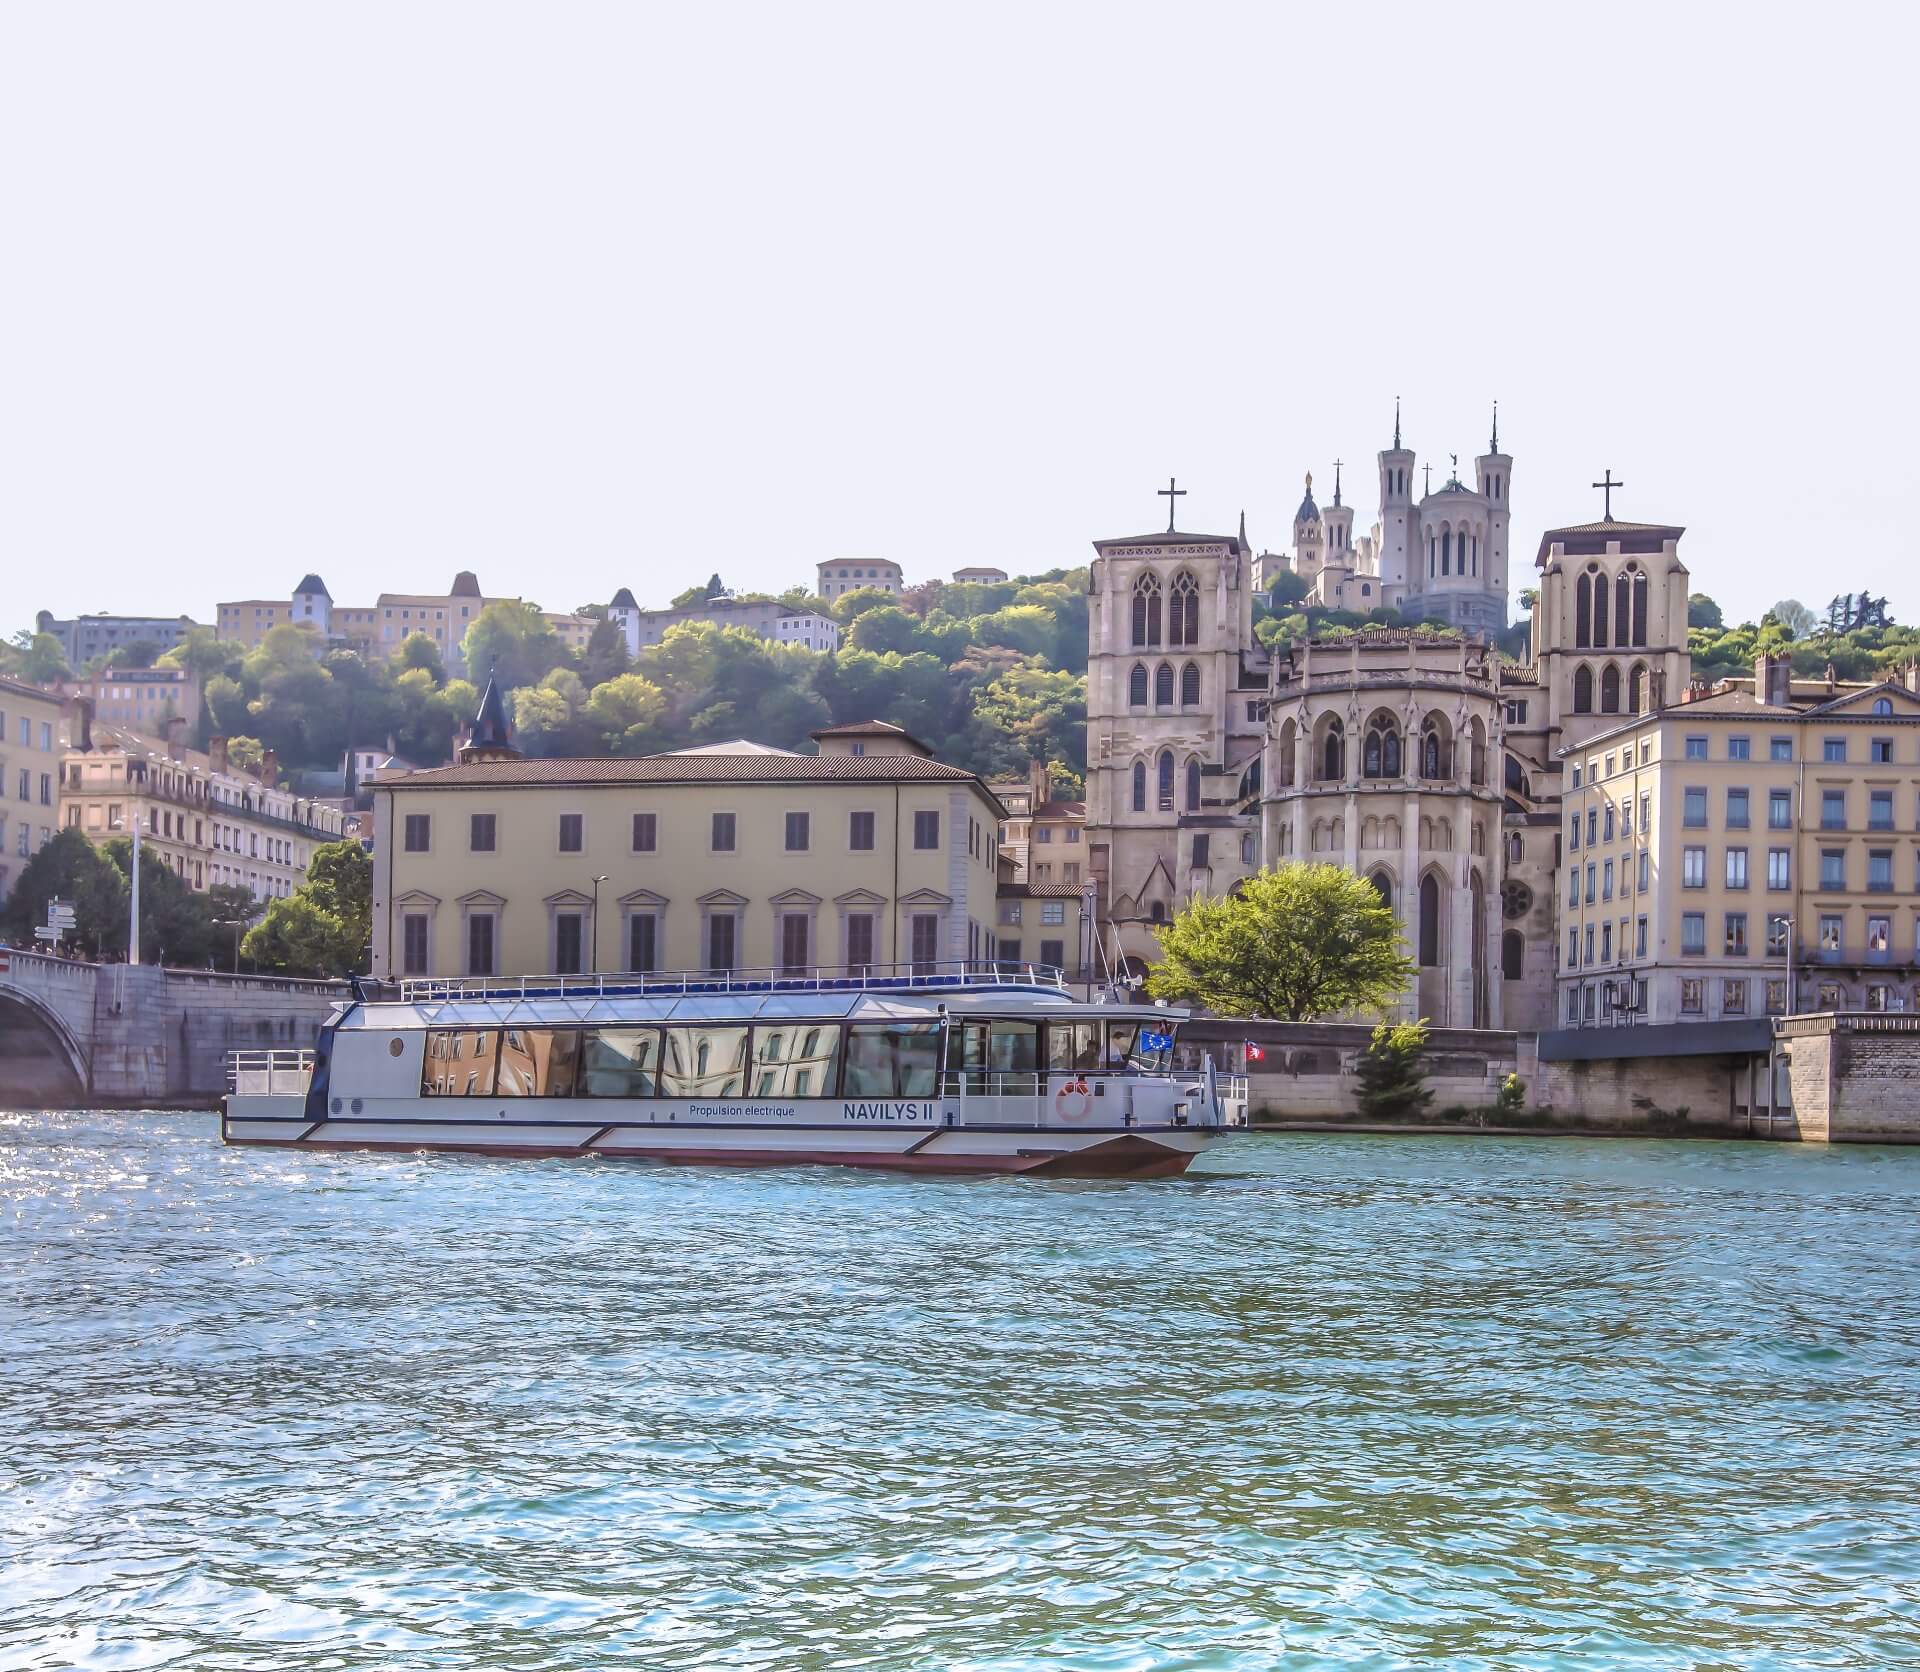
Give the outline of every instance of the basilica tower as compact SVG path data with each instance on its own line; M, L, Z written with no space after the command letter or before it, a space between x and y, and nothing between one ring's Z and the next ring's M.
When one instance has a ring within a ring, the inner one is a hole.
M1397 597L1408 583L1410 556L1414 548L1413 481L1415 466L1415 452L1402 446L1399 402L1397 398L1392 447L1377 454L1380 483L1380 546L1377 562L1383 589L1389 597Z
M1490 585L1506 598L1510 575L1509 554L1510 509L1508 499L1513 460L1499 449L1497 401L1494 406L1489 450L1475 461L1478 490L1488 503L1489 546L1487 576Z

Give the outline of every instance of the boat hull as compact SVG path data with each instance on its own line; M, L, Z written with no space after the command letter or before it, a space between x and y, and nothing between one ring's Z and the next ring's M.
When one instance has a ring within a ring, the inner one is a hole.
M1178 1175L1223 1134L1208 1127L1051 1129L1030 1127L877 1125L858 1129L770 1127L754 1124L561 1121L458 1120L400 1115L310 1120L297 1098L237 1097L228 1099L222 1118L223 1137L229 1144L289 1149L399 1153L438 1152L523 1158L591 1157L708 1166L835 1165L945 1174L1033 1174L1052 1177L1148 1178Z

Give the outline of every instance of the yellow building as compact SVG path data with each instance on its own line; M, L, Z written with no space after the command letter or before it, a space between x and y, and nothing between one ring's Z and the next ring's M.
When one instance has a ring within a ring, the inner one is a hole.
M640 758L522 759L513 747L499 692L491 683L458 763L379 782L373 792L381 841L375 857L373 974L384 977L688 970L861 969L995 956L999 804L975 775L939 762L902 730L878 721L817 731L814 756L737 743Z
M211 754L184 747L184 723L175 721L172 740L160 741L128 728L83 723L81 739L67 752L59 774L59 819L100 846L138 823L143 844L197 892L221 883L245 887L261 900L289 896L305 881L315 847L341 838L344 822L339 808L279 787L271 756L256 773L228 765L224 739L213 739Z
M1856 683L1794 678L1785 660L1761 657L1754 678L1690 687L1676 704L1662 705L1653 680L1651 709L1561 752L1566 768L1564 841L1558 882L1562 929L1557 1011L1562 1027L1747 1023L1810 1010L1903 1010L1920 1008L1920 682L1913 670L1900 682Z
M5 899L31 855L51 840L58 824L58 794L61 763L70 736L63 697L33 684L0 675L0 900Z

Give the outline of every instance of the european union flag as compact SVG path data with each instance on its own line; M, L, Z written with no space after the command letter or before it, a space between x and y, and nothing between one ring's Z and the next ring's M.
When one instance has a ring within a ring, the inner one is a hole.
M1166 1051L1172 1048L1174 1041L1172 1035L1143 1031L1138 1037L1138 1048L1144 1052Z

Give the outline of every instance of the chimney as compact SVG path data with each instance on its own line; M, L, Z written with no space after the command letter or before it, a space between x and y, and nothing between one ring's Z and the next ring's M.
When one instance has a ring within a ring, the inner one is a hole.
M1756 654L1753 691L1757 700L1769 706L1790 707L1791 695L1792 667L1790 657L1762 650Z
M1649 671L1648 680L1648 712L1658 714L1666 705L1666 695L1665 690L1666 678L1664 669L1654 668Z
M259 780L268 787L276 786L278 781L277 754L271 747L263 750L263 755L258 774Z
M1901 681L1904 688L1911 693L1920 694L1920 658L1909 658L1901 667Z
M1830 661L1825 665L1824 676L1829 695L1835 693L1837 682L1836 666Z
M183 716L174 715L167 718L164 724L166 749L169 759L177 762L183 760L186 749L186 722Z
M223 734L209 738L208 749L211 773L224 774L229 770L228 761L228 740Z

